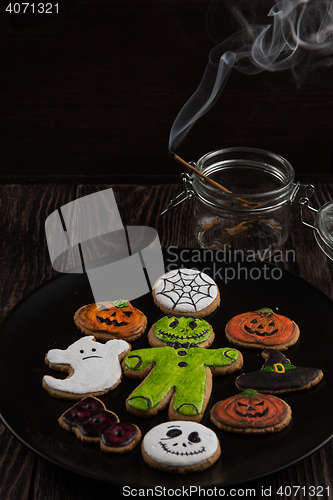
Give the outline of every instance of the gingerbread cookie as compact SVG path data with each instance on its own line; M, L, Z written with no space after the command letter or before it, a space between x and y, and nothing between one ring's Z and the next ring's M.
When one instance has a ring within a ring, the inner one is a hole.
M169 342L175 342L196 344L204 348L209 347L213 342L215 335L211 325L203 319L190 316L165 316L156 322L151 328L148 333L148 340L150 345L154 347L163 347Z
M276 314L269 308L263 308L253 312L242 313L232 318L228 323L225 330L227 339L232 343L238 346L246 347L254 349L264 349L268 347L274 348L282 351L295 344L300 336L299 328L295 322L284 316Z
M58 419L59 424L68 431L74 432L79 439L86 443L93 444L99 444L102 451L110 453L125 453L133 449L139 441L141 437L141 432L139 428L133 424L120 422L116 414L106 409L105 406L99 399L92 397L86 397L68 410Z
M122 340L110 340L105 345L95 341L94 336L84 337L70 345L66 350L56 349L52 349L46 354L45 361L52 369L56 370L69 372L69 376L65 379L59 379L46 375L43 378L43 386L52 396L65 399L76 400L88 395L101 395L106 393L113 389L121 382L122 374L120 362L126 354L130 351L131 347L128 343Z
M147 318L141 311L134 307L128 301L120 300L119 301L94 303L82 307L74 314L74 321L77 327L86 335L92 335L99 340L106 341L112 339L123 339L127 341L133 341L142 336L146 329L147 323Z
M310 388L320 382L323 377L323 373L319 368L305 367L297 367L291 364L290 360L285 357L280 351L273 349L265 349L261 354L266 360L261 370L242 374L236 380L236 386L241 390L251 388L264 393L278 393L291 392Z
M259 434L278 432L287 426L291 421L291 408L285 401L275 396L267 394L261 394L252 389L248 389L242 393L228 398L215 404L211 410L210 417L211 421L218 427L229 432L240 433L261 433Z
M210 398L212 386L212 375L220 375L233 372L242 367L243 359L241 353L235 349L227 348L207 350L190 343L169 342L166 347L151 348L136 350L125 358L123 365L125 375L134 378L146 378L130 395L126 401L127 410L137 416L146 417L153 416L169 404L169 410L168 414L170 420L187 420L200 421Z
M173 422L165 422L151 429L145 436L142 442L141 448L143 457L146 463L150 466L160 470L172 473L183 474L204 470L214 464L221 454L220 443L215 433L210 429L198 423L194 422L175 421Z
M153 299L157 306L167 315L189 315L197 317L204 317L212 313L220 305L220 297L219 290L215 282L206 274L197 270L191 269L177 269L168 272L158 279L153 287Z

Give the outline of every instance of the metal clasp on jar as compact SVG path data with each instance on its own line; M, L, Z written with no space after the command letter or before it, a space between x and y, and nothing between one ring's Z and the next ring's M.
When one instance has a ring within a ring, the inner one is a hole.
M318 210L313 207L309 204L312 196L315 190L315 186L311 184L302 184L298 182L295 185L295 186L290 200L291 204L295 204L299 205L299 209L300 219L303 225L309 227L317 232L318 232L318 228L315 226L309 223L304 220L303 214L308 208L312 212L316 214L318 213ZM302 197L298 200L296 200L296 196L301 188L304 188L305 192L305 196Z
M316 209L310 206L310 198L314 191L314 185L309 185L305 187L305 196L301 198L296 202L299 206L300 218L303 225L311 228L314 232L314 236L321 250L332 260L333 260L333 203L332 201L328 202ZM311 224L304 220L304 213L308 208L310 212L315 213L314 224Z
M182 173L180 177L181 177L182 182L184 190L178 195L173 199L170 202L160 214L161 215L165 214L168 211L174 208L175 208L185 201L192 198L194 196L194 192L192 187L193 183L193 181L191 175L187 173Z

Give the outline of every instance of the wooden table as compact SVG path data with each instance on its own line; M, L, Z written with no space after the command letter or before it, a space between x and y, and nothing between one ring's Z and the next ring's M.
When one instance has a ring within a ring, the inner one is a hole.
M181 189L180 184L137 185L83 184L73 183L31 184L0 184L0 229L2 238L0 275L1 291L1 320L20 299L37 286L54 275L48 255L44 225L46 217L57 208L74 199L109 187L113 187L124 225L144 225L156 228L163 246L197 247L190 228L191 207L189 202L182 205L177 212L170 212L163 216L157 216L167 204ZM67 471L41 458L22 444L0 423L0 500L61 500L110 499L116 490L112 485L100 483ZM281 266L309 281L333 299L333 264L318 248L311 230L302 226L299 220L297 206L292 209L292 223L290 235L285 248L295 250L295 260L276 263ZM259 494L264 489L272 487L271 499L296 498L292 495L283 497L276 494L279 487L294 486L307 487L332 487L333 469L333 449L331 440L318 451L295 465L243 487L256 488L258 498L268 498ZM317 207L333 198L333 176L318 176L312 175L305 180L316 183L316 190L312 200L313 206Z

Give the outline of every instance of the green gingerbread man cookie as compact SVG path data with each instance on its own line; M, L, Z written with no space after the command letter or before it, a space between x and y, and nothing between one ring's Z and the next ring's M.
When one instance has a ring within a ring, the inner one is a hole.
M168 342L166 346L142 349L133 351L124 359L123 366L125 375L134 378L146 378L130 395L126 401L126 407L128 411L137 416L144 417L150 417L166 407L170 401L168 416L172 420L190 420L200 422L209 400L212 387L212 375L220 375L233 372L243 366L242 354L237 350L232 348L226 348L207 350L189 342L182 343L176 342Z

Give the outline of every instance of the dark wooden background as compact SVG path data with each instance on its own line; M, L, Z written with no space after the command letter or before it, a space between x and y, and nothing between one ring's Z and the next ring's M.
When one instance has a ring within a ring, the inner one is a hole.
M10 24L3 0L0 4L0 142L2 179L9 175L68 176L86 175L113 176L154 176L162 174L179 175L181 168L167 157L168 139L171 126L179 111L198 86L207 62L209 52L215 44L206 32L206 16L210 0L71 0L72 7L64 14L45 23L20 29ZM210 150L237 145L259 147L272 150L290 159L297 173L330 172L332 147L333 68L327 67L309 72L301 85L297 87L291 71L246 76L232 71L224 91L214 108L196 124L177 152L187 160L195 160ZM218 23L222 38L238 27L231 24L228 6L218 11ZM273 2L260 0L269 9Z

